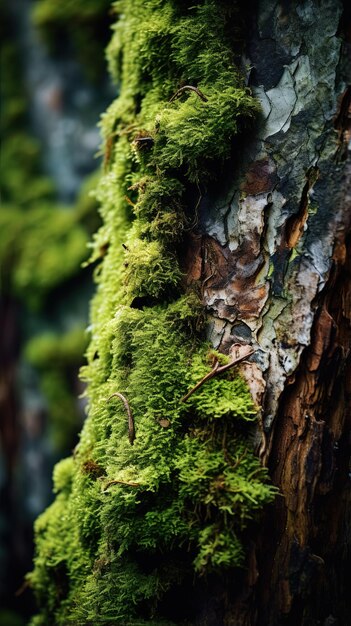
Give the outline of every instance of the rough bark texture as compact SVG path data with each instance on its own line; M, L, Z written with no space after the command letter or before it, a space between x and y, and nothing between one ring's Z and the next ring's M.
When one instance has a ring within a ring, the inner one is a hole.
M273 510L268 513L252 544L250 564L242 591L234 590L223 622L228 625L346 625L348 621L347 575L350 550L350 356L351 291L350 286L350 164L346 150L350 126L350 92L345 74L348 44L342 41L350 17L338 1L283 3L259 2L246 53L251 67L249 81L263 108L262 124L250 141L236 148L243 155L240 173L221 198L201 200L199 233L190 242L196 255L187 265L190 278L202 278L205 301L214 318L210 338L219 350L225 350L234 340L258 341L255 362L242 367L256 397L263 405L262 432L258 433L258 450L281 494ZM216 624L219 618L207 616L207 623Z

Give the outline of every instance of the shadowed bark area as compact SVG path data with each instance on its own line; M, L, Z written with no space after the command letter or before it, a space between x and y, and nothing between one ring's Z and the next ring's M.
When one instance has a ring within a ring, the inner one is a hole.
M262 553L263 567L275 590L273 603L266 593L263 601L267 608L267 620L278 614L291 616L288 623L317 624L331 616L339 621L328 622L346 624L348 619L346 570L348 555L350 532L349 514L351 498L349 467L350 445L350 342L350 261L343 266L333 271L325 289L317 310L311 334L311 343L304 353L294 382L283 395L275 429L269 461L274 482L280 486L284 499L280 504L276 527L276 544L272 546L273 561ZM285 532L279 537L280 528Z
M262 120L255 134L245 145L235 146L235 164L242 153L240 172L218 199L209 193L200 201L198 233L192 237L187 269L189 280L202 280L204 300L213 318L210 336L216 348L226 351L234 341L251 341L257 350L251 362L240 367L262 409L262 427L257 434L257 450L281 493L253 538L245 584L239 588L228 583L228 605L222 622L227 625L347 625L350 612L347 579L350 563L351 524L350 439L350 355L351 333L350 230L351 221L350 160L347 150L350 132L349 42L350 17L348 9L339 2L264 3L258 2L246 53L252 66L249 82L262 105ZM208 616L198 624L217 624L219 618ZM225 171L223 180L234 179Z

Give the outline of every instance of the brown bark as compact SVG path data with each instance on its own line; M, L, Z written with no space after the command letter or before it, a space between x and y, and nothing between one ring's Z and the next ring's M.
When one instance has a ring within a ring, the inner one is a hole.
M207 608L207 618L197 623L233 626L318 626L347 626L351 609L348 588L351 539L350 429L351 423L351 160L346 147L350 138L351 88L347 86L350 43L346 42L351 22L346 3L327 0L320 2L282 3L258 2L246 49L252 68L250 82L262 105L262 122L245 145L236 145L232 171L223 172L224 187L219 197L209 189L200 203L198 233L191 235L186 268L189 281L201 280L204 301L213 320L209 335L215 347L227 352L233 343L250 341L256 351L250 362L241 368L262 411L262 422L257 434L257 451L281 494L258 528L249 531L250 552L245 582L227 581L224 618Z

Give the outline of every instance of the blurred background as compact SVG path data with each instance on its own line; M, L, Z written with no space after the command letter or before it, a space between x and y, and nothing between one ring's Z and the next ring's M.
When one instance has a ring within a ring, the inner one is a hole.
M59 459L70 454L76 444L85 414L83 387L78 374L89 337L87 331L90 301L93 291L93 266L85 263L89 257L88 243L100 222L93 191L99 174L99 131L97 126L100 115L116 94L108 80L104 52L110 33L110 0L2 0L0 11L1 35L1 197L0 220L0 437L0 626L23 626L35 610L34 600L30 591L23 583L24 574L31 569L33 549L33 522L52 500L51 481L53 465Z

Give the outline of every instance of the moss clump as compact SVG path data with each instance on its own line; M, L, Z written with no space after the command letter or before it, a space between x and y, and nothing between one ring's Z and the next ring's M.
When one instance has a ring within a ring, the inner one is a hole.
M70 579L76 578L77 581L89 568L91 561L84 551L80 551L80 540L78 528L74 528L70 498L72 488L73 470L73 459L65 459L59 463L54 472L54 490L57 495L54 502L36 522L35 529L40 556L36 562L36 569L31 578L36 589L37 597L43 602L48 602L48 614L53 615L61 607L69 602L69 595ZM33 619L33 624L43 626L48 624L45 616L38 616Z
M55 481L62 486L56 503L37 521L37 564L29 579L38 596L42 611L39 623L167 624L191 622L191 616L181 609L183 589L203 586L209 573L219 581L223 571L245 565L245 551L241 533L275 494L249 444L249 429L257 411L247 387L234 367L203 385L184 402L184 395L211 369L214 358L223 363L229 358L213 351L204 338L206 318L197 293L185 289L179 261L185 232L196 222L196 204L210 172L214 178L231 152L233 138L258 108L245 88L235 65L236 52L232 44L233 3L210 0L193 4L168 0L121 0L114 5L119 17L108 53L112 73L120 83L120 96L101 120L105 147L105 173L97 191L104 223L94 239L92 259L104 257L96 273L98 290L92 305L92 338L83 375L88 384L89 412L75 456L69 481ZM66 573L66 595L58 600L55 560ZM136 437L130 444L130 411L133 415ZM183 90L170 102L184 82L197 90ZM63 521L60 502L64 502L67 523ZM50 545L50 566L43 565ZM43 599L43 579L49 599ZM70 536L70 551L65 550Z

